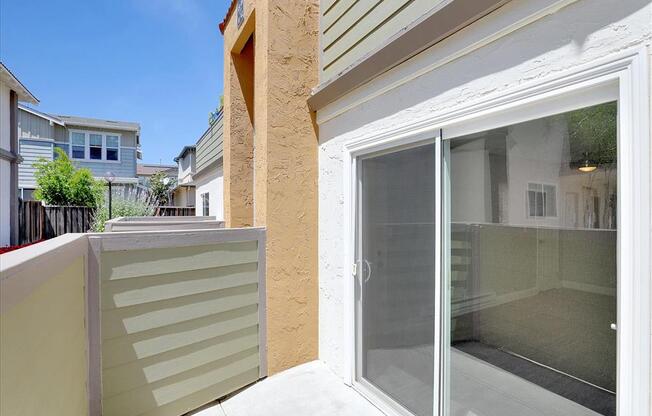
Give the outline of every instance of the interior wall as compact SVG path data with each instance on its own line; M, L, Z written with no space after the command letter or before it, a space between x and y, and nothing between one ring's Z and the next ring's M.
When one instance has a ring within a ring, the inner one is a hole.
M652 37L652 9L649 0L627 0L614 9L613 4L596 0L559 1L555 0L513 0L495 12L320 110L317 115L320 125L319 169L320 325L320 357L341 377L349 379L349 352L352 340L348 338L347 324L351 318L347 314L345 288L351 276L344 276L347 241L344 199L344 143L420 119L440 115L493 95L503 93L537 79L543 79L564 70L648 43ZM543 13L532 22L468 54L454 57L455 53L551 6L553 12ZM418 77L408 78L418 73Z

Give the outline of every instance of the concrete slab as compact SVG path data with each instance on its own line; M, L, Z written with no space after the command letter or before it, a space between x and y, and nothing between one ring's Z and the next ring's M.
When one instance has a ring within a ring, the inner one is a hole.
M381 412L352 388L344 384L342 380L330 371L325 364L319 361L314 361L290 369L270 377L250 387L221 403L225 416L256 416L260 415L271 416L305 415L314 416L385 416ZM213 416L212 413L200 416Z

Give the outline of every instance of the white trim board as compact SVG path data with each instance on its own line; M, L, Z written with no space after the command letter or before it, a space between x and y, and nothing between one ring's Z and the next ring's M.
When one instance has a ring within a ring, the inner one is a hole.
M651 261L652 244L651 239L652 207L650 181L652 174L650 147L650 85L647 47L638 47L584 65L447 113L437 114L355 139L343 144L344 173L343 177L345 242L344 273L346 336L349 341L345 361L350 371L346 381L355 385L355 312L353 271L356 221L356 159L363 155L428 140L444 135L448 138L510 124L530 117L563 112L570 108L619 99L619 135L618 144L619 184L618 211L619 215L618 252L618 416L646 415L651 413L652 308ZM437 230L443 226L446 213L441 210L443 189L437 189ZM440 347L446 338L447 324L445 320L435 326L436 345ZM440 266L436 280L440 288L446 259L436 253L436 260ZM441 376L446 354L441 350L435 355L442 357L435 365L437 379ZM435 382L435 398L446 394L444 383ZM446 162L438 148L438 167ZM446 305L440 303L438 310L447 314ZM441 301L440 289L436 292L436 301ZM441 403L440 416L446 410Z

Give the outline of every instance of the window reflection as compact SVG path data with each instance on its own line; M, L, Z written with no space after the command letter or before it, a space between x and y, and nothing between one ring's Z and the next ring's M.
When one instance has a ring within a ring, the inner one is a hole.
M451 343L449 368L450 415L504 416L557 415L615 415L616 369L616 332L610 328L616 320L617 103L612 102L463 137L450 141L450 275Z

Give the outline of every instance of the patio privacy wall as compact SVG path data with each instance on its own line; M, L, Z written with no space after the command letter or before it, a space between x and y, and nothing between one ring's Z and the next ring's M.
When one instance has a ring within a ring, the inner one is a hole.
M217 229L85 234L68 234L3 255L0 264L0 415L84 415L125 416L134 415L179 416L222 397L267 375L265 339L265 229Z
M258 325L258 241L246 241L187 247L178 247L106 252L101 253L101 285L103 404L103 416L144 415L148 414L177 416L257 380L260 372Z
M85 323L85 294L84 289L85 253L80 252L73 262L52 276L19 302L6 310L8 299L3 296L3 309L0 318L0 415L84 415L88 413L87 378L87 343ZM10 277L3 274L2 279L8 278L25 281L34 280L36 274L47 274L45 270L32 269Z

